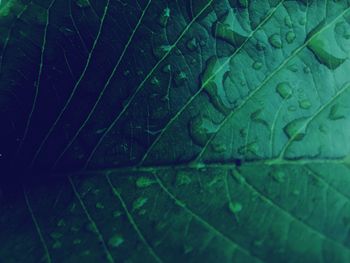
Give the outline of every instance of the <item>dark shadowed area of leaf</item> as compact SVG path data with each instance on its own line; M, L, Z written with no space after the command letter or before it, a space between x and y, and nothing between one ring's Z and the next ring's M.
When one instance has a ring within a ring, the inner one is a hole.
M350 2L346 0L210 0L3 0L0 6L0 161L1 168L0 262L233 262L350 263L350 133Z

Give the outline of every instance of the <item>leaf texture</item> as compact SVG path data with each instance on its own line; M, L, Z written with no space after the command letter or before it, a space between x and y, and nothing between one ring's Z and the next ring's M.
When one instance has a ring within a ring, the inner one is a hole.
M184 1L146 0L140 1L98 0L9 0L0 4L0 54L1 176L4 190L10 180L21 187L12 201L1 203L0 228L0 262L311 262L350 262L350 195L347 186L350 182L350 123L349 118L350 84L348 55L350 50L350 4L347 0L280 1L216 0Z

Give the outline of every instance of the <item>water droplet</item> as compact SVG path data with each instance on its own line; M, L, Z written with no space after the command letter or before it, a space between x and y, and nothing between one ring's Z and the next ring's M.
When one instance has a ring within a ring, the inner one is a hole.
M62 227L66 226L65 220L64 219L60 219L57 224L58 227Z
M314 29L310 33L307 38L309 41L307 46L313 53L320 63L325 65L330 69L335 69L345 62L348 57L348 53L341 49L338 42L335 37L334 29L334 25L326 29L320 33L317 33L325 26L325 22L323 21Z
M327 133L327 129L326 125L321 123L318 128L319 128L319 131L325 134Z
M186 45L187 47L190 51L195 51L197 49L198 45L196 38L193 38L189 40L188 41Z
M174 80L176 85L179 86L183 85L184 83L187 79L187 74L185 72L181 71L179 72L175 75Z
M124 239L122 235L118 234L116 234L112 236L108 241L108 245L111 247L116 248L120 246L120 245L124 243Z
M238 21L236 16L232 10L230 8L230 10L224 18L213 24L213 31L214 37L221 39L225 41L234 46L239 46L243 44L243 43L247 38L247 34Z
M289 139L293 139L292 138L296 141L299 141L303 139L306 133L306 128L305 124L307 120L307 118L303 117L296 119L287 124L284 128L284 131L286 135Z
M272 46L275 48L282 48L283 45L282 40L279 34L276 33L276 34L271 35L269 38L269 42L271 45Z
M212 134L216 131L217 127L217 125L212 122L209 118L200 116L197 116L190 121L189 128L190 135L194 142L195 143L201 146L204 146L211 135Z
M238 148L237 152L241 155L253 154L254 156L258 156L259 150L259 146L257 142L255 141L250 143L249 143Z
M279 183L283 183L285 180L286 175L283 171L279 170L280 171L275 171L270 174L270 175L273 179L275 181Z
M113 217L116 218L120 217L122 214L122 212L118 210L114 211L113 212Z
M276 87L276 91L280 96L283 99L288 99L292 97L293 93L292 89L289 83L287 82L280 82Z
M286 35L286 40L288 44L289 42L289 44L293 42L294 42L295 38L296 40L296 35L293 31L289 31Z
M259 70L262 68L263 64L259 61L255 61L252 66L254 68L252 69Z
M171 71L171 66L172 65L168 64L164 66L162 70L164 73L170 73Z
M333 120L337 120L344 119L346 115L342 108L340 104L334 104L336 105L332 105L332 106L329 113L328 117L329 119L335 121Z
M81 8L85 8L90 7L90 5L89 0L77 0L75 1L77 5L77 6Z
M221 68L222 64L220 63L221 61L215 56L211 56L206 63L205 69L201 77L201 85L203 86L204 90L208 95L211 102L217 110L226 115L228 114L230 110L234 107L234 104L229 101L225 88L223 83L228 74L229 70L229 65L225 65L225 69ZM220 70L218 74L218 69Z
M284 22L287 27L291 28L293 24L292 25L292 21L290 17L291 16L287 16L284 18Z
M167 27L166 26L168 22L168 20L170 16L170 10L168 7L164 9L160 16L158 20L159 24L163 27Z
M155 76L153 78L152 76L151 83L152 85L156 86L160 86L160 82L158 78Z
M58 249L62 247L62 242L61 242L57 240L57 241L54 242L52 246L53 249Z
M234 214L236 214L242 211L243 207L241 203L233 201L231 201L228 206L230 211Z
M62 26L62 27L59 28L59 30L62 34L63 32L63 35L67 37L75 35L75 31L74 31L71 29L67 27Z
M100 202L97 202L96 205L97 210L98 209L102 209L106 207Z
M310 67L305 66L303 70L305 74L309 74L311 71Z
M227 149L227 148L226 144L222 143L215 143L211 145L212 150L217 153L222 153L226 151Z
M256 43L256 47L258 51L264 51L266 48L266 46L263 42L259 41Z
M170 45L160 45L162 46L155 47L153 51L154 54L156 58L160 59L168 52L172 49L172 46Z
M147 177L143 176L139 177L136 181L136 186L139 188L146 188L155 183L155 181Z
M267 127L269 127L269 126L266 120L262 119L260 116L263 111L263 109L259 109L257 110L250 115L250 119L255 122L258 123L259 123Z
M306 25L307 19L306 21L306 17L304 17L300 19L299 22L300 25Z
M290 70L292 72L298 72L298 66L295 64L292 64L288 65L288 70Z
M132 209L133 211L141 209L146 203L148 200L148 198L144 197L140 197L138 198L134 201L132 205L133 209Z
M177 186L181 186L190 184L192 181L189 175L188 174L188 173L181 171L179 171L176 175L176 180L175 185Z
M87 223L85 226L86 230L89 232L93 233L97 233L97 231L96 226L92 223Z
M295 112L297 109L297 107L293 105L292 105L288 107L288 111Z
M310 109L312 105L310 101L308 99L304 99L299 101L299 106L300 108L305 110Z

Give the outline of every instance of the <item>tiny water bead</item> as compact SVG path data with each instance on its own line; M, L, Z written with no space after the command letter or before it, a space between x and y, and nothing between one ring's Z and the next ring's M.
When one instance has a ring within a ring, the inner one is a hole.
M296 34L292 31L289 31L286 35L286 40L288 44L293 43L296 38Z
M272 47L279 49L283 47L283 45L282 40L280 35L276 33L276 34L271 35L268 40Z
M258 70L260 70L261 69L263 65L262 62L258 61L255 61L252 65L253 69Z
M299 102L299 106L300 108L305 110L310 109L312 105L310 100L306 99L301 100Z
M167 26L168 20L170 16L170 12L171 13L169 8L168 7L164 9L159 17L158 21L160 25L160 26L165 27Z
M198 42L196 38L192 38L189 40L188 41L186 45L189 51L195 51L198 47Z
M85 8L90 7L90 5L89 0L77 0L75 1L78 7L79 6L81 8Z
M108 241L108 245L113 248L116 248L120 246L124 243L124 237L120 234L116 234L112 236Z
M230 203L229 201L228 207L229 205L229 209L233 214L237 215L236 214L242 211L243 207L243 205L241 203L233 201L231 201Z
M204 146L211 135L212 134L216 131L217 127L217 125L212 122L208 117L202 116L199 115L191 120L189 124L189 129L190 135L194 142L199 145Z
M146 188L150 186L155 183L155 180L150 179L149 177L142 176L140 177L136 180L136 186L139 188Z
M288 99L292 97L293 92L291 87L289 83L287 82L282 82L278 84L277 84L276 88L276 92L279 94L282 99Z
M290 122L284 127L284 131L286 135L289 139L294 139L295 141L299 141L303 139L306 133L306 129L305 124L307 120L307 118L305 117L300 117L302 118L298 118Z

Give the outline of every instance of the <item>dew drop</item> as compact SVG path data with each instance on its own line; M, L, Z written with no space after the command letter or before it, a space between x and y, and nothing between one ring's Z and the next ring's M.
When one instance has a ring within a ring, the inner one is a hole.
M187 79L187 74L185 72L181 71L177 73L174 78L175 83L177 86L181 86Z
M292 105L288 107L288 111L293 112L295 112L297 109L297 107L293 105Z
M238 46L242 45L247 38L247 34L241 26L237 19L235 14L231 11L227 13L227 14L223 19L218 21L214 23L213 28L212 27L214 37L217 38L221 39L225 41L234 46Z
M148 200L148 198L144 197L140 197L138 198L134 201L132 205L133 209L132 209L133 211L141 209L146 203Z
M259 61L255 61L252 66L254 68L252 69L259 70L261 69L263 64Z
M166 65L162 68L162 71L165 73L170 73L171 71L171 66L172 65L168 64Z
M293 93L292 89L289 83L287 82L280 82L276 87L276 91L280 96L283 99L288 99L292 97Z
M139 177L136 181L136 186L139 188L146 188L155 183L155 181L147 177L143 176Z
M340 41L336 36L334 25L328 28L321 33L317 34L324 26L325 22L323 21L314 29L311 32L306 39L310 39L307 46L313 53L320 63L324 65L333 70L337 68L347 60L348 56L348 51L342 49L347 45L347 41Z
M124 239L122 235L118 234L116 234L112 236L108 241L108 245L113 248L116 248L120 246L120 245L124 243Z
M95 206L96 206L97 209L104 209L104 205L100 202L97 202Z
M81 8L85 8L90 7L90 5L89 0L76 0L76 2L77 6Z
M340 104L336 104L332 106L329 113L328 117L329 119L334 121L337 120L344 119L345 117L345 113L344 113L342 108Z
M153 51L154 54L156 58L160 59L168 52L172 49L172 46L170 45L160 45L162 46L155 47Z
M166 26L168 22L168 20L170 16L170 10L168 7L164 9L160 16L158 20L159 24L163 27L167 27Z
M215 124L209 119L207 117L197 116L190 121L189 125L189 129L190 135L193 141L197 144L201 146L204 146L211 135L212 134L216 131L217 127L217 125Z
M223 83L225 79L228 75L229 69L229 65L224 66L227 68L222 69L222 65L220 60L215 56L213 56L207 60L205 69L201 76L201 85L203 86L204 90L208 95L210 99L210 101L214 106L218 110L222 113L226 115L228 114L230 110L234 107L234 103L230 102ZM220 73L217 72L218 69L220 69Z
M187 47L190 51L194 51L196 50L198 46L198 42L197 42L196 38L193 38L189 40L188 41L186 45Z
M63 35L67 37L75 35L75 31L74 31L71 29L67 27L62 26L62 27L59 28L59 30Z
M259 40L256 44L256 47L258 51L264 51L266 48L265 44L260 41Z
M311 100L305 99L299 101L299 106L300 108L305 110L310 109L312 105L310 101Z
M259 150L259 146L257 142L255 141L250 143L249 143L238 148L238 150L237 150L240 155L245 155L250 154L248 153L255 155L253 156L258 156Z
M293 31L289 31L286 35L286 39L287 43L291 44L296 39L296 35Z
M272 46L275 48L282 48L283 45L282 42L280 35L276 33L276 34L271 35L269 38L269 42L271 45Z
M299 21L299 24L303 26L306 25L307 20L306 19L304 16L303 19L302 17Z
M305 124L307 120L307 118L303 117L296 119L287 124L284 128L284 131L286 135L289 139L293 139L292 138L296 141L299 141L303 139L306 133L306 129Z
M290 17L288 16L287 15L284 19L284 23L287 27L291 28L292 26L292 21Z
M158 87L160 86L160 82L158 78L155 76L151 79L151 84L155 86L159 86Z
M226 144L222 143L213 143L211 147L214 152L218 153L222 153L226 151L227 149L227 148Z
M236 214L242 211L243 207L241 203L233 201L231 201L228 206L229 210L234 214Z
M283 183L285 180L286 175L283 171L279 170L280 171L275 171L270 174L270 175L274 181L278 182L279 183Z
M189 175L188 174L188 173L181 171L179 171L176 175L176 180L175 185L177 186L181 186L190 184L192 181Z
M303 70L305 74L309 74L311 71L310 67L305 66Z

